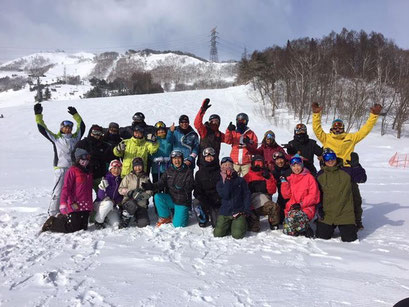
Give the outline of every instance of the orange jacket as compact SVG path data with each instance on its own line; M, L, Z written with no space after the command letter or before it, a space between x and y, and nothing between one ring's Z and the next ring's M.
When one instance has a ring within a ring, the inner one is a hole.
M232 149L230 155L230 156L235 164L243 165L251 163L251 154L246 147L246 144L243 143L243 139L246 135L255 144L259 143L256 134L251 130L248 127L243 134L239 133L237 130L231 131L227 129L225 133L225 140L224 138L225 143L232 145Z

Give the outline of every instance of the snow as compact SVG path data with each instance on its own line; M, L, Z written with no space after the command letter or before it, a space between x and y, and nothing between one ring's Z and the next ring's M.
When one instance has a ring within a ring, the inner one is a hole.
M97 230L91 225L88 230L70 234L38 233L45 219L53 182L52 145L37 131L31 103L15 100L5 101L0 98L0 112L5 115L0 121L2 152L0 163L2 173L0 183L0 306L265 306L390 306L409 295L409 230L407 226L409 215L408 169L393 168L388 165L388 159L396 152L409 153L409 143L407 139L398 140L391 135L379 136L379 125L356 148L368 175L368 182L360 186L363 201L365 230L359 232L359 242L343 243L338 236L330 241L285 236L281 230L271 231L266 220L262 219L262 232L248 233L242 241L229 238L213 238L211 228L200 229L191 216L188 228L174 229L170 224L157 228L153 226L156 220L152 203L149 207L152 225L142 229L132 228L119 230L111 229ZM207 115L217 113L221 115L223 130L241 111L250 115L249 125L261 139L265 130L273 129L280 144L291 140L294 121L284 110L280 110L278 119L269 121L263 114L262 109L249 98L248 88L242 86L219 90L209 90L108 98L44 102L44 119L51 131L57 131L61 120L71 118L66 111L68 106L75 105L88 127L95 123L107 126L110 121L117 121L121 126L130 124L132 115L137 111L144 111L149 124L162 119L168 125L178 121L179 114L186 113L192 121L204 98L209 97L212 105ZM229 154L229 146L222 145L222 155ZM307 124L310 136L314 137L311 126Z

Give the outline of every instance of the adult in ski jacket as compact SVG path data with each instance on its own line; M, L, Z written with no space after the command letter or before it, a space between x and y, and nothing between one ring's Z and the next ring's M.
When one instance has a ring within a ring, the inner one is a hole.
M239 113L236 117L236 125L233 125L231 121L225 133L225 143L233 145L230 156L234 164L234 168L239 175L244 176L248 171L250 167L251 161L251 154L248 148L252 144L257 144L258 140L256 135L247 125L249 120L247 114L243 113Z
M324 148L330 148L334 151L338 158L342 158L344 166L349 167L347 161L351 160L350 156L354 149L355 145L368 135L375 125L382 109L382 105L376 104L372 108L369 117L365 124L355 133L346 133L343 121L339 119L334 120L332 124L332 128L330 129L330 133L325 133L322 128L321 123L321 114L322 108L316 103L312 103L313 117L313 130L318 139L322 144Z
M119 134L122 139L128 139L132 137L133 136L133 132L135 127L138 126L143 129L144 133L144 136L148 139L150 139L155 133L155 127L147 124L145 121L145 115L141 112L137 112L133 115L132 120L132 122L130 126L122 127L119 129Z
M286 206L288 199L284 199L282 194L281 189L282 178L285 179L290 176L292 172L288 161L285 154L281 152L277 152L273 154L273 159L275 164L272 173L276 181L278 193L277 202L280 208L280 224L282 224L284 217L284 210Z
M43 108L39 102L34 107L35 118L39 132L48 140L53 144L54 158L53 164L55 177L51 200L48 211L49 215L54 216L59 213L59 207L61 191L64 181L64 177L67 170L73 165L72 153L77 143L81 138L85 132L85 125L81 117L74 107L68 107L68 113L72 115L77 124L77 130L72 134L73 122L66 120L62 121L60 125L60 130L58 133L54 133L49 130L43 120L43 116L42 114Z
M224 142L225 134L219 130L220 124L220 116L216 114L210 115L209 120L203 124L203 118L207 109L210 108L210 99L206 98L203 102L201 107L195 118L194 122L194 126L198 132L200 137L199 152L202 153L204 149L208 148L212 148L216 151L215 158L218 165L219 163L219 158L221 143ZM204 160L204 156L199 153L198 163L199 168L203 164Z
M109 155L107 158L108 162L116 159L116 157L113 153L113 150L122 140L119 134L119 125L115 122L111 122L106 130L105 128L102 140L109 145L110 149L109 150Z

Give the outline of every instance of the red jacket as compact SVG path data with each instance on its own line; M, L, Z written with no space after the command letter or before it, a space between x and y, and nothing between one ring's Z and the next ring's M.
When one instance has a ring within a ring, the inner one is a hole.
M236 131L231 131L227 129L225 135L225 143L233 145L230 156L235 164L243 165L251 163L251 154L243 142L243 138L246 136L251 140L252 140L255 145L258 141L256 134L251 130L249 128L242 134Z
M259 192L272 195L276 193L277 187L275 178L271 174L269 179L264 178L262 175L262 171L257 171L257 172L251 169L250 169L248 173L243 177L244 179L247 183L249 187L251 193Z
M286 217L288 212L293 204L299 203L303 212L307 215L310 220L314 217L316 210L316 206L320 201L320 193L318 185L315 179L306 168L299 174L292 173L291 175L287 177L287 182L281 182L281 192L284 199L289 199L286 205L285 212Z

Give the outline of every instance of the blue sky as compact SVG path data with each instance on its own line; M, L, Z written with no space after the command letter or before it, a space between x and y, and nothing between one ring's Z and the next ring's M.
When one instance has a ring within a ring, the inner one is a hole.
M216 26L219 34L218 52L220 60L239 59L245 47L249 51L260 50L273 45L285 45L286 41L302 37L320 38L333 30L339 32L344 27L348 29L380 32L394 41L400 48L409 49L409 17L409 1L403 0L232 0L68 0L61 1L50 0L0 0L0 62L36 52L62 49L68 52L87 51L97 53L108 51L119 51L149 48L160 50L178 50L191 52L205 58L209 57L210 30Z

